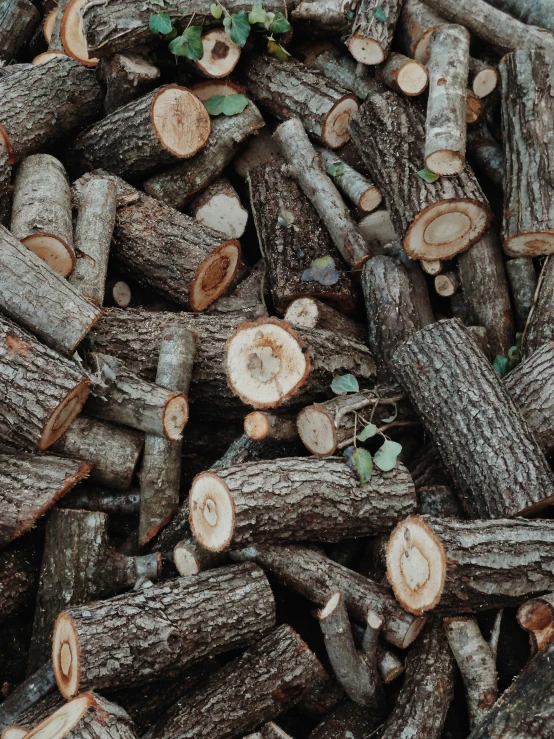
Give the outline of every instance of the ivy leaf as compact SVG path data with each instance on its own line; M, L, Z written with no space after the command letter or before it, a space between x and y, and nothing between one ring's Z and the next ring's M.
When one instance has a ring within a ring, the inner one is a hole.
M162 36L165 41L170 41L177 37L178 33L177 29L176 28L172 28L171 32L166 34L162 34L164 35Z
M340 277L335 265L333 258L329 256L325 256L314 260L308 269L303 272L301 279L304 281L318 281L319 283L327 286L335 284L339 281Z
M493 368L501 378L505 377L509 370L509 360L505 357L497 355L493 362Z
M332 177L336 177L344 174L345 166L343 162L338 161L336 162L332 162L326 166L326 170L328 174Z
M351 374L345 374L345 375L334 378L331 385L331 390L338 395L344 395L350 392L359 392L359 384L355 376Z
M169 45L169 52L177 56L183 56L189 59L193 60L202 58L204 53L202 38L202 28L199 26L189 26L182 35L175 38Z
M378 20L382 22L386 22L387 20L387 16L384 11L382 7L378 5L378 7L377 5L373 11L373 13L374 17Z
M363 448L358 448L352 453L351 464L358 474L361 485L371 481L373 469L373 461L370 452Z
M383 472L387 472L393 469L396 464L398 455L399 455L403 447L399 443L386 439L383 444L375 454L373 460L376 466Z
M360 434L356 437L361 443L372 437L377 433L377 426L372 423L368 423L362 430Z
M152 33L157 34L169 34L172 30L172 24L171 19L167 11L161 11L158 13L150 15L149 24L149 28Z
M227 15L224 20L224 26L226 31L233 41L241 47L244 47L250 33L250 25L247 14L242 11L229 17Z
M429 183L433 183L437 181L440 177L440 175L436 174L425 168L417 172L418 176L419 176L425 181Z
M215 95L205 100L204 104L210 115L215 116L222 114L229 116L235 115L243 111L248 104L247 98L241 94L233 94L231 95Z
M210 7L211 12L212 16L216 19L220 19L223 13L223 8L221 4L217 3L212 3Z
M291 26L289 22L286 18L282 12L277 12L274 17L271 25L269 29L271 33L275 33L280 34L288 32L290 30Z
M396 403L394 403L394 410L391 416L382 419L382 423L391 423L395 420L397 416L398 410Z
M248 15L248 20L251 25L258 23L265 24L269 18L267 13L264 9L261 2L258 2L253 5L252 9Z
M272 39L268 39L267 50L271 55L275 57L280 61L284 62L287 61L290 54L280 44L276 42Z

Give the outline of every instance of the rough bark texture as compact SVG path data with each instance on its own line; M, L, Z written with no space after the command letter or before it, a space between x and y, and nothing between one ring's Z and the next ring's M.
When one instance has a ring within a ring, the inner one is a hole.
M347 45L351 53L356 60L364 64L373 65L379 64L385 60L388 54L399 15L403 4L402 0L362 0L357 6L352 28L352 34L348 40ZM375 12L379 7L386 19L378 16Z
M363 343L367 338L366 326L344 315L338 310L315 298L310 298L297 299L290 304L285 314L285 320L295 327L309 329L313 328L333 331Z
M40 557L39 548L33 538L28 537L12 546L0 553L0 624L9 616L17 613L23 607L31 605L36 591L37 579L37 573Z
M309 735L309 739L366 739L376 732L382 722L379 713L368 711L367 707L362 707L347 701L326 717Z
M210 677L206 683L193 691L154 726L144 739L163 739L170 736L177 736L197 739L208 736L212 739L222 739L247 732L264 722L278 716L282 711L298 702L305 690L325 678L325 672L316 657L290 626L283 625L250 648L240 657Z
M118 491L108 488L100 488L86 484L77 486L71 493L67 495L57 507L78 510L85 510L110 514L114 516L131 516L139 513L140 493L137 487L126 492Z
M52 141L61 139L74 129L95 119L101 113L102 93L94 73L68 57L57 57L43 64L29 66L0 78L0 93L3 103L0 113L0 123L8 134L11 146L13 161L17 161Z
M18 718L25 712L32 709L55 689L56 684L51 661L49 663L21 683L0 706L0 727L3 728L10 724L17 722Z
M489 4L529 25L534 25L554 32L554 8L548 0L486 0Z
M427 64L429 60L431 40L434 30L448 22L443 18L439 16L420 0L405 0L399 19L398 28L398 40L399 48L410 57L423 64Z
M26 710L22 711L17 717L17 722L14 722L17 727L25 729L29 731L33 729L42 721L53 713L65 703L63 696L56 690L37 702ZM6 739L11 739L10 733L6 731L7 736Z
M356 0L347 0L347 2L342 2L342 0L301 0L292 11L292 17L295 22L305 23L315 27L320 31L329 32L342 32L346 31L351 27L353 19L353 12L357 4Z
M426 429L430 432L444 464L451 476L465 509L472 517L497 518L514 516L548 504L554 493L554 479L538 445L495 372L475 343L471 340L458 319L439 322L420 331L397 350L392 361L394 372L408 394ZM474 414L479 408L479 420Z
M100 311L83 297L58 274L49 267L37 256L15 239L4 227L0 226L0 307L4 313L35 334L46 344L62 354L70 355L101 315Z
M533 261L532 257L518 257L507 261L505 265L508 280L514 309L516 327L519 332L523 332L525 328L532 305L538 282L538 278Z
M545 261L541 271L522 339L522 353L524 357L528 357L536 351L545 343L554 339L554 322L551 318L554 314L554 260L549 257Z
M547 176L554 158L554 144L549 135L554 125L554 105L551 94L550 71L554 62L554 51L531 51L521 50L505 57L499 65L502 84L502 118L505 168L504 190L505 198L503 225L504 246L510 253L532 256L554 253L554 207L552 203L552 186Z
M425 326L435 321L433 310L430 299L428 284L420 262L410 259L399 242L396 240L391 243L386 244L383 250L386 256L390 256L400 265L407 270L410 283L411 283L411 295L418 314L421 327Z
M148 92L155 84L160 75L160 70L144 58L134 53L117 54L102 60L99 66L99 75L106 87L106 94L104 102L104 110L107 115Z
M337 154L326 149L320 149L320 155L327 172L341 192L347 197L354 206L364 212L370 212L376 209L381 202L382 197L378 189L364 176L340 158Z
M346 272L347 266L337 251L329 234L314 208L297 184L286 172L286 166L282 159L274 159L266 164L262 164L250 170L249 179L250 201L260 247L266 266L266 272L275 309L281 316L292 301L305 296L324 298L345 312L352 312L354 305L354 295L352 282ZM309 270L313 260L327 256L334 258L339 278L334 285L323 285L320 281L303 279L304 273Z
M428 515L440 518L464 518L464 514L455 492L451 487L444 485L426 485L428 486L419 487L416 492L418 503L417 510L420 515Z
M4 63L8 63L16 56L20 49L28 43L32 36L34 31L40 20L40 13L29 0L9 0L2 5L0 12L0 58Z
M504 180L504 161L502 147L491 134L485 122L481 120L477 125L469 127L467 131L468 157L472 165L479 171L486 175L496 187L502 189Z
M326 78L334 81L343 88L353 93L362 101L375 92L383 91L385 89L382 84L370 77L357 75L356 63L349 55L342 55L340 50L326 44L323 48L319 45L312 49L308 49L306 56L306 63L323 72Z

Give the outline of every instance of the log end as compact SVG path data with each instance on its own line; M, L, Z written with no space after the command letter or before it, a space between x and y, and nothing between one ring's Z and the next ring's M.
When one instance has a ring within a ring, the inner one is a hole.
M425 161L426 168L433 173L445 176L454 176L459 174L463 171L465 164L465 153L451 150L438 150L426 156Z
M520 626L525 630L529 632L540 632L554 624L554 607L549 603L538 598L534 598L520 606L517 612L517 620Z
M111 289L111 293L110 298L114 305L119 308L126 308L130 305L132 297L131 289L125 281L119 280L114 283Z
M244 420L244 431L246 435L249 438L253 440L262 440L266 438L270 431L270 423L265 413L258 411L254 411L246 416Z
M424 92L428 85L428 73L426 67L415 60L410 60L402 66L398 72L396 81L399 87L406 96L418 96Z
M207 76L214 79L221 79L226 77L232 72L239 60L241 55L241 47L232 41L230 37L223 28L216 28L202 35L204 53L203 57L195 62L196 66Z
M321 137L324 144L331 149L339 148L350 140L350 122L358 110L359 106L355 95L349 95L338 101L328 113L322 124L322 130Z
M182 432L188 422L189 414L189 407L187 399L183 394L174 394L167 402L163 412L163 427L166 438L172 441L179 441L182 437Z
M554 231L547 231L543 232L522 232L504 240L504 250L510 253L510 256L518 257L519 256L528 256L532 257L544 255L549 255L554 253Z
M21 240L23 244L44 261L52 269L63 277L69 277L75 266L75 256L71 247L58 237L54 235L45 233L36 233Z
M307 449L316 456L323 457L331 455L336 451L337 445L336 429L333 420L327 411L320 405L315 404L306 407L299 412L297 419L297 427L300 438Z
M30 62L34 65L39 65L44 64L48 62L55 57L64 57L68 56L63 52L59 51L47 51L38 55Z
M195 312L204 310L223 294L234 278L238 267L240 256L240 243L235 240L229 240L224 242L210 253L197 270L192 282L190 290L190 305Z
M159 89L152 102L150 114L153 129L156 133L162 147L178 158L190 158L207 144L211 131L211 121L208 111L196 95L186 88L176 85L169 85Z
M62 739L71 734L73 728L80 722L83 717L91 707L96 705L96 701L91 693L86 693L65 704L41 722L30 731L26 733L26 737L30 738L35 737L39 739Z
M95 67L99 61L97 58L89 58L86 38L83 25L82 10L86 0L70 0L64 12L60 30L60 36L64 50L69 56L87 67Z
M446 560L443 546L424 521L419 516L412 516L397 525L393 531L386 548L387 577L392 587L397 600L404 609L413 614L420 615L432 609L438 604L443 590L446 570Z
M202 547L209 551L216 552L225 550L232 541L235 525L235 510L233 498L228 488L222 479L214 473L206 472L197 476L193 481L189 496L190 522L192 533Z
M43 24L43 33L46 43L49 44L50 42L53 30L56 21L57 11L56 7L45 16Z
M29 734L29 730L23 727L16 725L9 725L4 729L0 735L1 739L21 739Z
M189 576L197 574L201 571L201 566L193 549L181 543L175 546L173 552L173 562L180 576Z
M57 618L54 626L52 640L52 660L54 672L58 688L62 694L67 700L71 700L79 691L81 677L80 672L80 659L79 642L73 620L67 613L61 613Z
M382 194L378 187L372 186L366 190L361 197L358 203L358 207L363 211L367 213L372 212L378 208L382 201Z
M382 47L376 40L369 38L355 32L350 38L347 45L350 52L356 61L360 62L366 65L377 65L382 63L385 59L385 53Z
M436 290L437 294L443 297L450 297L456 293L457 287L455 283L448 274L440 274L435 277L434 282L435 292Z
M39 444L39 451L43 451L60 438L66 431L82 409L89 395L89 383L88 378L84 378L77 386L72 389L54 411L48 420L43 430Z
M491 67L482 70L475 75L472 84L473 91L479 98L483 98L492 93L497 86L498 82L498 71Z

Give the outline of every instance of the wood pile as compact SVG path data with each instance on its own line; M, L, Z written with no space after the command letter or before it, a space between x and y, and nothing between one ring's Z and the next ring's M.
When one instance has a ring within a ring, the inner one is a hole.
M554 190L554 10L550 0L252 0L5 0L0 7L0 739L550 739L554 736Z

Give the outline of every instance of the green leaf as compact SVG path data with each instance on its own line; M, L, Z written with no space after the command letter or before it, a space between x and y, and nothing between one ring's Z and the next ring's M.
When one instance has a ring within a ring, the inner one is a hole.
M501 378L505 377L509 370L509 360L505 357L497 355L493 362L493 367L496 372Z
M331 385L331 390L338 395L343 395L352 392L359 392L359 384L355 376L351 374L347 374L345 375L334 378Z
M149 28L152 33L157 34L169 34L172 30L172 23L169 14L165 11L161 11L158 13L150 15L149 24Z
M326 170L328 174L332 177L336 177L344 174L345 168L345 163L338 161L331 163L327 165Z
M417 173L423 180L429 183L433 183L437 181L440 177L440 175L436 174L425 168L417 172Z
M211 12L212 16L216 19L220 19L223 13L223 6L219 3L212 3L210 7Z
M164 40L169 42L170 41L177 37L178 33L177 29L176 28L172 28L171 32L166 34L162 34L164 35L162 36Z
M378 429L376 425L372 423L368 423L362 430L360 434L356 437L361 443L372 437L376 434Z
M214 95L203 102L209 114L213 116L220 115L223 111L223 102L226 96L218 95Z
M231 17L226 16L224 20L224 27L228 34L235 43L243 48L250 33L250 24L248 19L248 15L244 12L234 13Z
M396 466L397 458L403 447L399 443L386 439L383 444L374 456L374 463L381 471L386 472L390 471Z
M182 35L175 38L169 45L169 52L177 56L184 56L189 59L194 60L202 58L204 53L202 38L202 28L199 26L189 26Z
M253 5L251 12L248 15L248 20L251 25L258 23L265 24L268 20L268 14L264 9L261 2L258 2Z
M164 0L150 0L151 5L154 5L164 7L165 3Z
M382 423L391 423L395 420L397 416L398 410L396 403L394 403L394 410L391 416L382 419Z
M387 20L387 16L384 11L382 7L378 5L378 7L377 5L373 11L373 13L374 17L378 20L382 22L386 22Z
M269 29L271 33L275 33L279 34L288 32L292 26L290 24L282 12L277 12L274 17L273 21Z
M248 104L247 98L241 94L225 95L214 95L203 102L210 115L215 116L222 114L229 116L235 115L243 111Z
M287 61L290 55L280 44L276 42L272 39L268 39L267 50L271 55L275 57L280 61L284 62Z
M360 483L364 484L371 481L373 469L373 461L370 452L362 448L358 448L353 452L351 460L352 465L358 474Z

